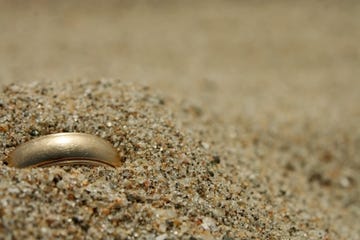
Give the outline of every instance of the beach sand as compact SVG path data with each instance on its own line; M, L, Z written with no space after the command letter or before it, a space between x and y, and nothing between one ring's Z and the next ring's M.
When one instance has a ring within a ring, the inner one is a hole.
M95 1L61 2L39 1L0 1L0 27L2 31L0 46L0 136L1 142L0 161L0 239L292 239L360 239L360 193L360 80L360 54L358 44L360 37L360 4L355 1L304 1L295 4L287 1L275 1L271 3L226 1L180 2L151 1L144 3L129 1L99 3ZM8 154L20 144L36 137L58 132L83 132L96 135L109 141L118 151L122 165L116 168L76 166L18 169L9 167L3 162Z

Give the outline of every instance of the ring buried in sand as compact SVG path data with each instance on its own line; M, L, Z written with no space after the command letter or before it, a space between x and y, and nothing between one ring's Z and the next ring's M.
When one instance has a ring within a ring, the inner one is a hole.
M93 135L82 133L58 133L40 137L19 145L14 151L10 153L7 159L8 166L21 168L32 167L42 167L58 165L58 166L69 165L82 165L105 166L115 167L120 166L120 158L115 148L108 142L103 139Z

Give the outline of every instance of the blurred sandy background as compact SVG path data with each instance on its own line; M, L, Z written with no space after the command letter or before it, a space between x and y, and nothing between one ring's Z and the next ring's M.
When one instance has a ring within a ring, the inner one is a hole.
M333 169L342 169L338 179L340 183L343 176L349 176L345 187L351 185L351 209L343 214L350 217L342 223L350 225L355 216L348 214L359 208L358 188L360 161L360 78L360 1L154 1L0 1L0 83L41 81L46 79L53 81L66 81L78 78L95 79L104 77L119 78L125 81L140 81L150 85L152 89L177 99L187 99L206 112L214 114L225 127L213 136L214 141L237 148L236 139L231 144L231 137L222 139L222 132L233 132L247 124L257 131L265 133L282 143L298 143L305 148L315 146L322 150L304 161L308 161L322 154L323 149L330 152L335 159L330 172L323 171L329 178ZM307 179L311 166L309 168L298 174ZM270 172L277 168L277 161L273 158ZM328 160L325 153L325 160L317 162L321 165ZM347 191L339 190L341 195L348 195ZM332 195L331 189L324 194Z
M272 112L274 106L305 111L307 107L326 112L333 121L334 114L347 120L359 116L359 111L354 109L359 101L360 76L360 23L359 19L360 5L357 1L306 1L297 2L287 1L273 1L266 3L258 1L104 1L0 1L0 27L1 31L0 52L0 83L47 79L58 81L76 78L118 77L127 81L141 80L150 83L162 90L197 99L212 106L239 114L246 103L240 104L236 98L249 99L251 111ZM215 89L210 95L203 90ZM338 125L343 119L336 119Z

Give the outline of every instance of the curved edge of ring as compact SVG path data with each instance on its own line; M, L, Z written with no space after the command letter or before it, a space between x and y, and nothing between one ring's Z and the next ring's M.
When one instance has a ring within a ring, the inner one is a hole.
M114 168L117 167L109 162L108 162L97 159L89 159L76 158L72 159L62 159L56 160L44 161L36 165L28 166L31 167L42 167L61 166L76 165L95 166L99 166L110 167Z
M31 140L22 144L13 150L3 161L10 167L22 168L35 167L61 166L64 165L84 165L117 167L121 165L120 157L116 149L110 143L99 137L93 135L82 133L60 133L56 134L52 134ZM58 141L60 145L56 145Z

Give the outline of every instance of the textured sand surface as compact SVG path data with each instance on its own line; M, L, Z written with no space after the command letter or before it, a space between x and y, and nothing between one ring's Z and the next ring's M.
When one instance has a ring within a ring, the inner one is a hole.
M356 1L304 1L295 4L287 1L275 1L267 4L230 1L186 2L151 1L146 4L130 1L99 3L95 1L62 2L34 1L0 1L0 27L2 31L0 45L0 117L1 161L19 144L42 135L58 132L84 132L97 135L111 142L120 154L124 166L117 169L77 167L58 167L39 169L12 169L3 164L0 169L0 238L113 239L359 239L360 185L360 49L360 4Z

